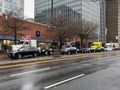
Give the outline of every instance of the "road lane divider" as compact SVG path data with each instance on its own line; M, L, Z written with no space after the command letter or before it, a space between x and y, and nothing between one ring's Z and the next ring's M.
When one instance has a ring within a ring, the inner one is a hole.
M54 87L68 82L76 79L81 77L85 75L86 74L82 74L78 75L74 77L61 81L50 85L43 88L46 90Z
M33 73L40 72L52 69L49 67L47 68L45 68L36 70L24 72L15 74L9 75L11 77L23 75Z

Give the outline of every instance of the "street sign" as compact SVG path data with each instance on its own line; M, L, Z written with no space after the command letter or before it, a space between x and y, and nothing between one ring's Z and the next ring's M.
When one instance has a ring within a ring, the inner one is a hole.
M36 31L36 36L39 37L40 35L40 31Z

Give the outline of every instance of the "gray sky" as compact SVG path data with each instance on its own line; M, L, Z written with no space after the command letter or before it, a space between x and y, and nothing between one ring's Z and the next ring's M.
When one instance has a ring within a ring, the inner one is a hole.
M33 18L34 18L34 0L25 0L25 4L24 9L25 7L24 13L26 18L30 18L28 17Z

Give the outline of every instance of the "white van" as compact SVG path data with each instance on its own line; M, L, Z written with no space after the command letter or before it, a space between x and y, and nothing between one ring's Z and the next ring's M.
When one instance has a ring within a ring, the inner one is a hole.
M106 47L105 50L108 51L117 50L119 48L119 44L117 43L106 43Z

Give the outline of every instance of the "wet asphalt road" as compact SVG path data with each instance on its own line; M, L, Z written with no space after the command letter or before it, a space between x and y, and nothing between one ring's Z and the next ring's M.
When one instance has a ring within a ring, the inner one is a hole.
M120 71L119 66L120 68L120 56L109 56L105 57L100 57L79 59L63 61L46 63L40 64L36 64L28 66L19 67L4 69L0 69L0 90L119 90L120 88L120 73L117 73ZM112 83L114 80L115 77L115 80L119 79L116 83ZM108 83L109 87L104 87L102 86L106 84L106 85L107 86ZM113 77L113 79L109 79L109 77ZM106 78L108 78L108 79L106 82ZM111 85L110 83L111 81ZM114 89L113 87L114 85Z

